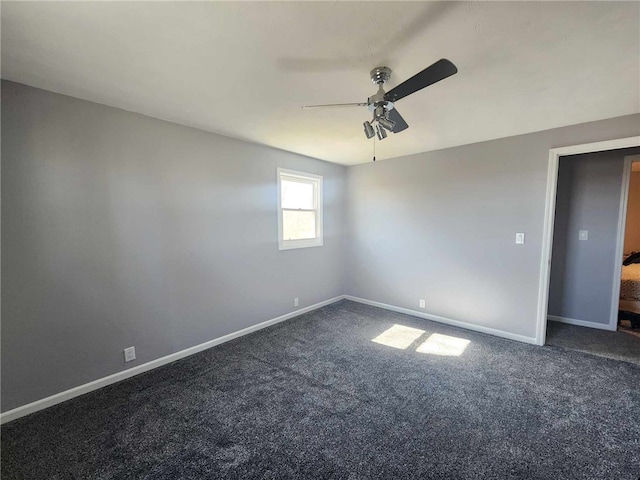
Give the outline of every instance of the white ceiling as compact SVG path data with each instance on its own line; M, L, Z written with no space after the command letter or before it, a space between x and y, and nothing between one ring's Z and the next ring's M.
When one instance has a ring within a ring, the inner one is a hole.
M2 78L334 162L352 164L371 161L373 141L365 139L361 123L371 117L365 107L302 111L302 104L360 102L375 92L368 70L382 64L394 69L388 90L444 56L457 64L460 73L402 100L396 105L411 128L376 144L377 158L382 159L640 112L640 2L298 2L163 2L6 2L2 4Z

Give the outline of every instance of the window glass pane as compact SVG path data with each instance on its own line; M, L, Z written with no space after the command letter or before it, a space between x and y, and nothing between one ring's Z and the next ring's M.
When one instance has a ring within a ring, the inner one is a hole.
M283 210L283 240L290 240L311 239L316 238L316 215L315 211L297 211Z
M312 183L304 183L282 179L281 181L282 201L282 208L293 209L313 209L314 207L313 201L314 197L314 187Z

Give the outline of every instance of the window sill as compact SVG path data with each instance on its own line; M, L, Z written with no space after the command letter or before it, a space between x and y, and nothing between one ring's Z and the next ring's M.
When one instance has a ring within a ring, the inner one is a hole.
M290 250L295 249L315 247L319 247L323 246L323 241L313 240L315 241L302 241L294 243L293 242L279 243L279 250Z

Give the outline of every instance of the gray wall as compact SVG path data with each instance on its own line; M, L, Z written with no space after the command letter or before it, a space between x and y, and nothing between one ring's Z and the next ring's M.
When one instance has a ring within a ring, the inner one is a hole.
M621 188L625 155L637 153L637 148L560 157L559 166L549 299L549 315L603 324L609 324L613 284L613 275L616 264L623 260L616 257L617 230L620 211ZM588 230L588 240L582 241L578 239L579 230Z
M344 167L339 166L13 83L2 82L2 407L4 411L293 311L293 297L300 297L300 308L343 294ZM278 251L276 205L276 170L278 166L324 175L324 247ZM136 345L137 360L124 365L122 348Z
M531 338L535 336L549 148L638 135L640 131L640 114L415 155L352 167L347 172L348 224L352 227L347 244L348 260L347 294ZM526 244L515 245L515 232L526 232ZM420 298L426 299L426 310L420 310L417 305Z
M418 311L418 298L426 298L428 313L529 337L534 337L548 154L549 148L640 134L640 114L351 167L350 169L9 82L2 82L2 407L3 411L189 347L291 311L293 297L300 297L302 307L345 293ZM277 251L275 168L279 166L321 174L325 177L325 246L318 248ZM135 344L138 360L124 365L121 349ZM514 245L515 232L527 233L526 245Z
M630 178L626 223L625 234L624 252L628 253L640 251L640 172L632 172Z

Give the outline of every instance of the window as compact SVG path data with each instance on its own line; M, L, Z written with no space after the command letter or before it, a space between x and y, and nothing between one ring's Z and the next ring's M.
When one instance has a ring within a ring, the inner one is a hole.
M277 172L278 178L278 218L279 250L319 246L323 245L322 222L322 176L315 175L278 168Z

